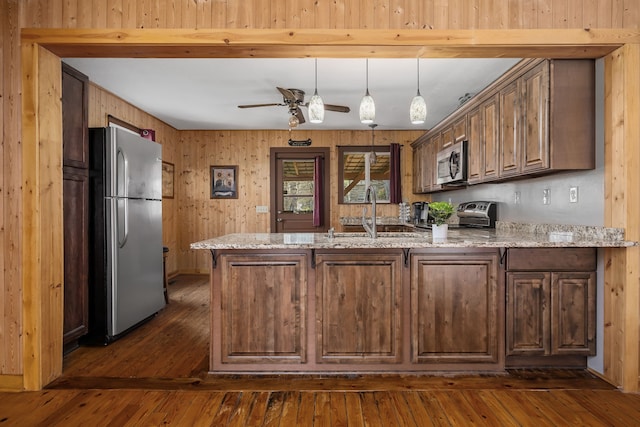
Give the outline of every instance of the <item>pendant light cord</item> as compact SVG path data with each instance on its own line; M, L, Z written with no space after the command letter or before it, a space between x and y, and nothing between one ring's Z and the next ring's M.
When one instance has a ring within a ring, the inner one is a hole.
M417 58L417 95L420 96L420 71L419 58Z

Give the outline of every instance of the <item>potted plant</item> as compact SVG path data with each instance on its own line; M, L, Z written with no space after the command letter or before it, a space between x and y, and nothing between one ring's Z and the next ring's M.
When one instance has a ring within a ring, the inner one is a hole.
M431 202L429 205L429 214L434 220L434 224L432 227L432 235L434 240L441 240L447 238L448 225L446 222L454 212L454 208L452 204L448 202L440 201L442 202Z

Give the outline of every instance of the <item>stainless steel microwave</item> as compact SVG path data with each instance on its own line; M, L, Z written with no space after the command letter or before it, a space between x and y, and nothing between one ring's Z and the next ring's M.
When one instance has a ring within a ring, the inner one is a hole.
M437 184L460 184L466 182L467 176L467 141L460 141L447 148L440 151L437 155Z

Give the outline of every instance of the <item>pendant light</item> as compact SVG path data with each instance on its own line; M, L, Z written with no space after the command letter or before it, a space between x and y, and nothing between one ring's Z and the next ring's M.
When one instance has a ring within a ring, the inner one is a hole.
M366 60L366 91L365 95L362 99L360 105L359 111L360 121L364 124L369 124L374 122L375 116L375 104L373 99L369 92L368 85L368 57Z
M308 106L309 118L310 123L322 123L324 119L324 115L325 111L324 104L322 98L318 95L317 86L317 57L315 60L315 89L314 94L311 98Z
M419 57L417 60L417 93L411 102L409 114L410 114L410 120L412 124L422 124L425 122L427 114L427 108L426 103L424 99L420 93L420 78Z

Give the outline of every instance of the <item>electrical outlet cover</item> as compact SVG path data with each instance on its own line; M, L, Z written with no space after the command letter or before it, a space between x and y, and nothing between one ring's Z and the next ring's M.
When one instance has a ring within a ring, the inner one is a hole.
M572 203L577 203L578 201L578 188L577 186L575 187L570 187L569 192L569 202Z

